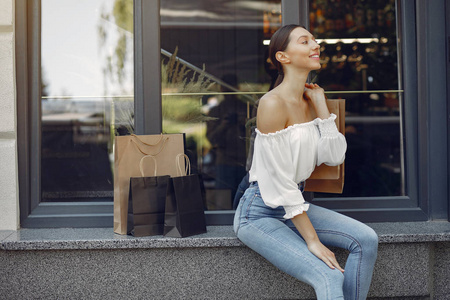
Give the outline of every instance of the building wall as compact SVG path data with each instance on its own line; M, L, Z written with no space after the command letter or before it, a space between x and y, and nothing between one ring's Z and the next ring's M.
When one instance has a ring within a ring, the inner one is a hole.
M0 0L0 230L16 230L19 226L18 175L17 153L16 108L15 60L14 23L14 0Z

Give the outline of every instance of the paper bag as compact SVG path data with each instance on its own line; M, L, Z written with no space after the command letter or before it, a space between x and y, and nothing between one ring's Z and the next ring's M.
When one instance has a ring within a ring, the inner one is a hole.
M164 235L172 237L186 237L206 232L206 222L204 212L205 194L201 176L197 174L195 175L190 175L190 165L188 157L182 153L177 159L177 164L179 168L181 176L171 177L169 181L166 201L165 214ZM183 172L178 158L183 158L183 165L185 158L188 162L184 172Z
M147 155L142 158L140 162L140 169L142 177L130 177L130 187L128 207L127 229L127 233L136 237L146 236L163 235L164 224L165 202L167 190L168 180L171 177L167 175L160 176L156 176L157 172L157 161L153 156ZM146 177L143 168L144 159L152 158L154 162L154 176L150 177Z
M114 232L120 234L127 234L127 223L128 203L130 183L130 177L140 177L139 163L143 156L150 155L154 156L158 165L158 170L156 175L167 175L176 176L177 172L176 164L174 163L176 156L180 153L184 153L184 134L161 134L159 135L141 135L119 136L115 137L114 154L115 159L114 164ZM149 166L144 166L144 172L147 173L151 170L145 168L151 168L150 164Z
M311 175L306 181L305 187L305 191L331 193L342 193L344 184L344 162L340 166L328 166L324 164L317 166ZM337 116L335 120L338 130L345 136L345 100L341 99L336 100L327 100L327 104L329 111Z

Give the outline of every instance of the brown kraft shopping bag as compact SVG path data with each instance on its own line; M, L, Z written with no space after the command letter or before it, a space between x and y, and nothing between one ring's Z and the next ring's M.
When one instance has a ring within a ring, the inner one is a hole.
M180 153L184 153L184 134L161 134L157 135L141 135L119 136L115 137L114 154L115 159L114 164L114 232L120 234L127 234L127 220L130 177L140 177L139 163L142 157L146 155L151 155L155 157L158 165L157 175L165 175L176 176L177 172L175 161L176 156ZM151 165L144 166L144 172L151 174Z
M344 162L340 165L336 166L328 166L324 164L317 166L311 175L306 181L305 186L305 191L331 193L342 193L344 184ZM337 99L335 100L327 100L327 105L330 113L334 113L337 117L335 120L337 128L344 136L345 134L345 99Z

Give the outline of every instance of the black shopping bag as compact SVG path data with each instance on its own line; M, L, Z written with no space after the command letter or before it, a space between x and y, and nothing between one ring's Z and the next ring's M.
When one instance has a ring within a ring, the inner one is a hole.
M169 178L166 200L164 224L164 235L172 237L186 237L206 232L206 224L204 211L205 193L202 178L199 174L193 175L190 174L190 165L188 157L184 154L177 155L177 165L180 172L180 176ZM187 160L187 165L183 173L180 162L180 158Z
M131 177L130 182L127 223L127 234L132 235L137 237L157 235L162 235L164 230L164 225L165 203L169 177L169 175L160 176L156 176L156 159L150 155L146 155L140 161L140 168L142 177ZM144 177L143 164L144 158L152 157L155 163L155 176L151 177Z

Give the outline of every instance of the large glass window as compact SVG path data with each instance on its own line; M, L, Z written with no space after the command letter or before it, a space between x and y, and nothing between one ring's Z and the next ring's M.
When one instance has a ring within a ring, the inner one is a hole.
M252 122L252 112L256 101L262 93L267 92L276 74L267 61L269 47L264 43L281 25L281 1L241 1L233 0L219 1L199 0L195 1L178 0L174 1L161 1L162 95L163 132L186 132L187 151L196 172L203 174L206 190L207 210L224 210L232 208L236 188L246 173L246 162Z
M199 171L203 173L208 191L208 203L213 203L210 209L229 209L237 185L245 172L246 144L249 139L249 132L244 126L252 116L253 107L260 94L243 92L266 92L276 76L267 61L267 44L273 32L281 25L281 2L253 1L188 1L161 1L161 37L163 72L163 131L168 132L187 132L188 148ZM340 197L397 196L405 195L402 133L401 128L401 94L397 53L397 26L395 1L389 0L371 2L355 0L350 2L334 1L310 1L310 29L320 43L322 69L311 74L311 80L321 85L328 93L329 98L346 98L346 135L349 145L346 162L346 181L344 192ZM169 59L174 52L182 61ZM334 195L316 193L316 197L329 197ZM188 71L190 75L181 74Z
M268 41L281 24L283 11L284 23L297 23L309 14L311 32L321 44L322 69L312 74L311 79L325 88L329 98L343 98L347 100L346 133L348 144L344 193L338 201L329 194L315 195L316 204L342 211L362 220L397 220L392 211L401 211L403 220L423 220L426 216L417 195L417 94L415 85L417 73L415 5L407 1L382 0L374 2L358 0L346 1L309 1L309 12L302 11L299 7L308 7L306 1L176 0L152 1L115 0L66 1L41 0L16 2L20 16L16 19L18 40L24 47L15 49L27 52L27 56L15 55L22 67L17 68L18 90L29 92L18 93L18 107L27 107L18 116L21 171L21 209L25 227L69 226L111 226L113 189L113 141L115 135L135 132L146 133L159 132L161 124L164 133L181 132L186 134L186 148L194 171L203 174L207 195L206 209L216 211L207 214L208 224L228 224L232 223L234 191L248 168L247 160L256 101L268 90L278 74L267 61ZM160 54L161 80L153 70ZM373 207L387 214L371 214ZM162 92L162 102L159 101L159 86ZM425 113L421 117L428 120Z
M401 128L402 100L397 53L397 35L396 2L392 0L370 1L352 0L354 1L310 1L310 29L320 44L322 68L317 72L313 73L311 78L329 92L328 98L346 98L346 136L348 143L348 148L345 165L345 184L343 196L398 196L405 195L402 132ZM322 197L327 195L317 195Z
M133 69L133 1L95 0L69 1L41 0L41 79L42 85L41 120L42 128L41 173L41 201L111 201L113 196L113 163L112 146L115 134L128 134L133 131L133 94L134 90Z

